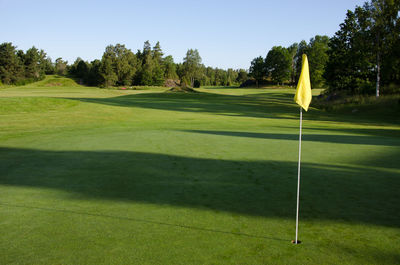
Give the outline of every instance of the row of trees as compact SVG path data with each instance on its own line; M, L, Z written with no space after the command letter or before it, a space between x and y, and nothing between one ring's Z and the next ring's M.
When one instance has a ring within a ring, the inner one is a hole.
M330 41L328 54L329 58L325 72L325 78L331 92L342 91L353 94L370 93L375 93L378 98L383 85L387 93L399 92L398 87L400 83L400 0L374 0L366 3L362 7L358 7L353 11L348 11L344 22L340 25L340 29Z
M70 66L69 73L83 80L83 82L89 85L119 86L138 85L163 85L166 80L174 80L177 82L183 82L190 86L211 85L230 85L242 81L239 77L240 72L242 78L247 78L247 73L245 70L222 69L207 67L201 63L202 60L197 49L189 49L183 59L183 63L175 63L171 55L165 56L158 41L153 48L149 41L145 41L143 50L138 50L136 54L121 44L111 45L107 46L101 60L95 60L91 62L86 62L79 58ZM242 77L245 72L246 77Z
M43 79L46 73L52 73L54 70L53 64L44 51L33 47L29 49L25 52L21 50L17 50L11 43L2 43L0 46L0 81L5 84L22 84Z
M10 43L2 43L0 46L0 82L6 84L15 84L20 85L25 84L43 79L46 74L53 74L57 73L62 75L67 73L68 67L67 62L58 57L53 64L52 60L43 50L39 50L34 46L25 52L22 50L18 50Z
M0 81L5 84L22 84L39 80L44 78L45 74L52 74L56 73L62 75L68 74L79 79L81 83L93 86L106 86L153 85L163 85L167 79L177 83L182 82L189 86L212 85L231 85L243 82L248 78L245 70L222 69L207 67L203 64L199 52L195 49L189 49L182 63L175 63L171 55L165 56L158 41L153 48L149 41L145 41L143 48L135 53L121 44L107 46L101 60L96 59L90 62L85 61L78 57L73 64L70 65L60 57L53 63L43 50L39 50L33 47L25 52L18 50L10 43L4 43L0 45Z
M378 98L381 85L385 87L387 93L399 92L398 88L400 84L400 0L373 0L360 7L356 7L355 11L348 11L345 21L340 26L340 30L331 38L324 36L316 36L307 43L303 40L288 47L274 46L264 58L260 56L252 60L249 71L250 75L257 83L268 80L277 83L288 83L293 84L297 82L301 69L301 58L304 53L308 56L310 67L310 78L313 87L328 86L328 92L333 93L340 91L350 94L376 93Z
M299 43L294 43L288 47L276 46L272 47L264 59L260 56L252 60L249 72L251 76L255 79L257 85L261 82L267 79L278 84L288 83L292 84L296 83L300 75L302 54L307 54L308 56L310 67L310 78L313 86L323 86L325 81L323 77L324 70L328 59L327 50L328 52L329 37L316 35L309 43L303 40Z

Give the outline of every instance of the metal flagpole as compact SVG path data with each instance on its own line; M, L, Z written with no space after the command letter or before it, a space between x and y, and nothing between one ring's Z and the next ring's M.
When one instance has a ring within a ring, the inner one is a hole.
M296 235L294 243L297 244L301 242L299 241L298 240L298 228L299 210L299 203L300 185L300 174L301 156L301 149L302 131L302 107L300 107L300 124L299 143L299 149L298 168L298 176L297 195L297 202L296 221Z

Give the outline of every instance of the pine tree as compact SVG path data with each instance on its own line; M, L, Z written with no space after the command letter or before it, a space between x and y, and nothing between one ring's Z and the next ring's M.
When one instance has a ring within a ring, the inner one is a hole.
M12 43L2 43L0 46L0 79L2 83L7 84L12 84L24 78L23 67L21 60L16 53L16 47L13 46Z

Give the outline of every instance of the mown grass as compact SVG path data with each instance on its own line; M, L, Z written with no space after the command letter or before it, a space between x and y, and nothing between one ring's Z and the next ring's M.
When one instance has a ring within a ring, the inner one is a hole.
M304 114L300 230L301 245L295 246L290 243L294 236L297 172L298 107L292 102L293 89L278 89L199 88L200 93L165 93L166 88L153 88L143 91L125 91L83 87L61 78L65 86L44 86L39 84L3 88L0 94L0 264L396 264L400 259L400 161L400 122L391 109L379 108L380 115L369 115L365 110L328 112L313 108Z

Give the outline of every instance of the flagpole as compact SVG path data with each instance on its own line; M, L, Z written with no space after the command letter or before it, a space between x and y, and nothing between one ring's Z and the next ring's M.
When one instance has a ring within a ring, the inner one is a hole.
M298 229L299 211L299 204L300 186L300 175L301 157L301 150L302 132L302 107L300 107L300 123L299 142L299 148L298 167L298 176L297 195L297 202L296 221L296 235L294 243L297 244L301 242L299 241L298 240Z

